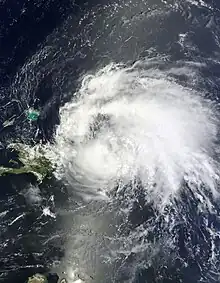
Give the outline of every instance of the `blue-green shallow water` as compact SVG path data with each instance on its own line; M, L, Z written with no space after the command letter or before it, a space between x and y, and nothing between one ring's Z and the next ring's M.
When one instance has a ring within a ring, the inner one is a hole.
M3 2L0 9L1 21L1 96L1 123L15 115L15 123L10 127L1 130L1 162L5 165L10 158L5 149L6 144L17 139L30 143L52 140L55 125L59 123L58 113L60 106L70 99L71 95L78 86L77 80L80 75L98 66L102 66L111 61L131 63L152 53L152 57L158 55L169 56L166 62L175 67L177 62L193 61L207 64L201 71L202 81L197 85L212 99L219 99L219 19L219 2L204 1L197 5L183 1L173 8L171 0L166 3L159 1L121 3L123 9L111 19L107 19L109 11L103 13L105 3L77 3L49 1L45 3L38 1L30 3L23 1L15 5L8 2ZM63 184L54 179L39 185L41 200L34 205L28 201L27 192L31 185L36 186L35 178L26 174L25 176L8 176L0 179L0 226L0 279L4 282L23 282L31 274L38 271L47 272L53 263L62 260L65 250L65 242L68 241L64 223L69 216L62 211L68 211L80 204L80 200L73 198ZM150 205L146 206L143 200L140 187L136 194L137 199L126 224L121 226L121 233L126 233L135 228L150 222L154 226L153 233L149 239L152 243L163 234L164 238L175 237L175 246L167 261L155 259L150 267L137 267L135 277L128 270L136 261L135 254L131 254L125 261L126 265L114 266L117 271L113 281L107 272L102 282L129 282L132 278L133 282L193 282L219 282L219 255L217 254L214 271L211 260L213 240L207 230L207 226L219 232L219 205L213 201L216 210L215 214L198 213L196 209L196 199L190 189L185 186L182 201L176 204L179 210L178 217L172 209L168 212L179 219L171 234L164 228L163 217L155 222L157 213ZM29 105L41 110L39 122L31 124L26 120L24 113ZM56 218L42 214L44 207L49 207L51 212L56 214ZM134 22L129 31L121 23L128 19ZM164 242L158 257L162 259L166 253L166 242ZM216 251L219 246L219 239L217 235L214 239ZM185 34L185 41L181 42L181 34ZM184 85L184 77L177 77ZM154 12L156 17L147 17ZM78 22L84 17L82 24ZM159 68L167 68L165 64Z

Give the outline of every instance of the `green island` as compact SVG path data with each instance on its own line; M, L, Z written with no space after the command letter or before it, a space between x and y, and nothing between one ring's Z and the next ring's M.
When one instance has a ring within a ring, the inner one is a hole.
M57 273L50 273L46 275L38 273L35 274L30 277L28 277L28 280L24 283L59 283L57 282L62 283L67 283L67 280L64 278L60 279Z
M41 274L36 274L31 277L29 277L27 283L48 283L48 281L46 277L47 276L45 276Z

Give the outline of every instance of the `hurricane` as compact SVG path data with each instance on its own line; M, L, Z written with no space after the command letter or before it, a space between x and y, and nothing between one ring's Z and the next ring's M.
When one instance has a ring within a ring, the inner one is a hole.
M117 262L121 256L128 257L138 257L139 263L135 261L135 268L126 268L130 275L128 282L133 282L135 272L140 264L140 257L145 259L144 265L151 265L154 260L161 256L161 251L171 254L174 260L179 257L171 252L177 240L172 234L181 222L190 226L188 214L180 216L189 204L184 199L184 195L197 202L194 208L198 214L213 212L213 202L219 201L219 181L218 138L219 120L216 102L207 98L204 92L197 87L201 65L193 65L189 62L172 67L163 68L164 64L160 60L147 58L130 65L111 63L81 77L77 91L72 95L72 99L60 109L60 123L56 130L53 148L58 166L55 175L70 184L74 191L88 202L93 202L92 212L96 215L99 210L93 209L98 205L100 210L100 200L104 208L105 213L111 211L116 219L129 219L137 204L144 212L147 207L151 207L154 217L147 210L145 217L149 220L144 224L138 225L125 236L124 231L126 221L117 220L121 225L114 223L117 232L111 236L106 236L104 231L97 233L103 233L111 243L107 247L97 243L94 252L94 237L82 238L91 247L85 246L93 253L100 253L110 261ZM88 269L89 264L86 257L82 260L80 255L84 254L81 250L78 262L78 266ZM72 250L72 256L80 243L72 241L68 246L68 253ZM88 219L80 220L81 224L87 228L92 219L90 214ZM167 256L163 255L163 260L168 262ZM92 227L102 225L95 222ZM212 251L214 257L216 246ZM111 281L118 282L119 278ZM167 247L162 249L161 244Z
M213 157L217 149L216 145L219 121L215 112L215 105L210 101L205 99L202 94L189 87L180 85L170 74L169 70L165 72L149 67L147 62L139 62L130 67L117 64L111 64L99 70L92 75L85 76L78 91L73 95L73 99L60 110L61 122L57 129L56 136L56 143L57 149L60 154L60 161L68 177L90 190L101 191L107 195L119 183L127 184L132 180L138 178L150 196L150 200L163 207L172 196L178 195L183 182L187 183L190 187L199 189L204 185L214 197L218 195L217 185L219 180L218 163ZM182 69L170 71L179 73Z

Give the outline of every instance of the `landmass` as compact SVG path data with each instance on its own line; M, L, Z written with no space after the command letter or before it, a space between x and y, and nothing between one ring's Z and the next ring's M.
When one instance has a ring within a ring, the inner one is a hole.
M18 167L18 162L13 160L8 161L12 165L17 165L12 167L8 166L8 167L4 166L0 166L0 176L3 176L9 174L23 174L28 173L32 174L36 177L38 182L42 182L46 177L50 177L51 176L53 171L54 171L54 166L50 160L45 156L45 153L43 149L38 145L34 147L27 146L20 143L15 143L17 144L10 144L9 147L12 151L16 151L18 155L18 159L22 165Z

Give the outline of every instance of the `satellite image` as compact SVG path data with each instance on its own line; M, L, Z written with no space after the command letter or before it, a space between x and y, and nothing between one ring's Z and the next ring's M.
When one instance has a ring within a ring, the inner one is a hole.
M0 282L11 283L220 283L220 67L220 0L81 0L19 0L15 1L1 0L0 7Z

